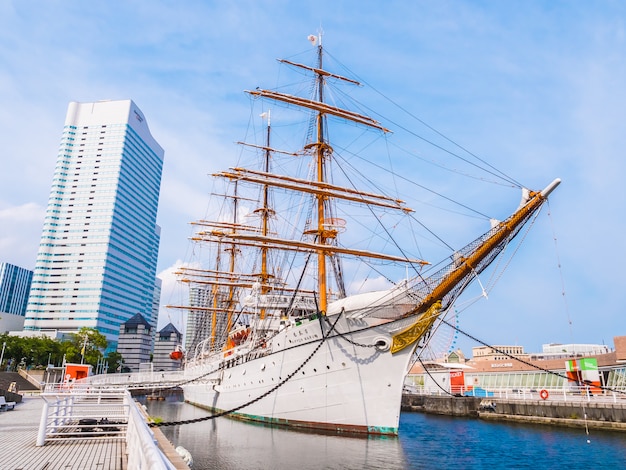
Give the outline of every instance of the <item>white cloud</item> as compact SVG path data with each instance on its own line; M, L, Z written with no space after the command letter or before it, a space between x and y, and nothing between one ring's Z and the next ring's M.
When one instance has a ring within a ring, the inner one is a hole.
M166 308L168 305L177 306L181 306L188 305L188 290L178 280L176 273L179 269L188 265L179 259L173 264L160 272L156 275L162 281L161 292L161 304L158 323L157 330L161 329L169 323L172 323L181 333L185 333L186 321L186 314L184 310Z
M348 294L352 294L360 292L377 291L388 289L391 287L391 283L383 276L377 276L377 277L358 280L351 283L346 289Z
M39 242L42 230L45 211L42 207L34 203L28 203L18 206L13 206L0 202L0 260L28 269L34 268Z

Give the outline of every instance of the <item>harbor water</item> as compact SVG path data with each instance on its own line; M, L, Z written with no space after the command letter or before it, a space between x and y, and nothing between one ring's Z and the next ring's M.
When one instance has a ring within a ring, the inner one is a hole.
M477 419L433 415L404 411L401 416L399 436L369 438L299 432L221 418L190 424L160 427L162 431L175 446L182 446L190 452L194 459L193 470L214 469L238 470L249 469L335 469L339 470L384 469L529 469L626 468L626 434L618 432L599 432L539 425L485 422ZM168 422L201 418L211 413L171 397L164 401L145 401L150 415Z

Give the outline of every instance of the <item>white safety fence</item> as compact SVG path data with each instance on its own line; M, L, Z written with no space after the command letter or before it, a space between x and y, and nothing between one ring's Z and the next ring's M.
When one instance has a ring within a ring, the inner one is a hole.
M544 387L539 389L535 388L501 388L459 387L451 392L446 389L433 386L413 385L405 385L405 393L420 395L448 396L453 395L496 398L511 400L537 400L571 402L579 402L584 401L589 402L608 403L606 402L621 403L626 402L626 389L601 390L590 387Z
M158 446L153 432L146 424L146 416L140 410L138 406L130 406L129 411L128 428L126 438L126 445L128 456L128 468L140 470L174 470L175 466L169 461ZM129 398L129 392L126 392Z
M158 446L153 432L147 424L147 416L140 411L138 403L133 400L129 392L122 388L94 388L86 384L56 384L47 386L41 396L44 402L36 445L43 446L49 440L77 440L116 439L125 440L129 468L138 469L160 469L169 470L175 468Z

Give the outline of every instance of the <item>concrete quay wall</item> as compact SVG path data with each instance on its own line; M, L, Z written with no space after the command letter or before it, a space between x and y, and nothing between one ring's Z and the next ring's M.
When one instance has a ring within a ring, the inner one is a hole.
M580 402L560 402L537 400L517 401L495 400L496 406L496 414L529 416L564 419L584 419L585 417L589 420L608 422L626 423L626 405L622 403L603 402L599 403L582 401Z
M441 396L434 396L407 394L403 394L402 399L402 411L420 411L434 414L438 414L454 416L465 416L478 417L480 403L482 399L478 397L463 397Z
M431 396L404 394L402 398L402 411L415 411L453 416L462 416L478 418L488 420L513 421L537 424L543 424L573 427L586 427L598 429L626 431L626 403L584 401L566 402L551 400L529 400L523 401L498 398ZM480 404L495 404L495 408L487 409Z

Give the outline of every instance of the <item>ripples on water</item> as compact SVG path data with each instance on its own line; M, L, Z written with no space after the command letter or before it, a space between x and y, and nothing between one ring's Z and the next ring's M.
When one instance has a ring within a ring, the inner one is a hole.
M371 469L567 469L599 468L608 469L626 468L626 434L591 431L588 437L583 430L533 425L486 422L474 419L446 417L419 413L402 413L398 438L369 438L305 433L251 424L223 418L178 426L160 428L173 444L185 447L194 457L193 470L216 469L234 470L255 469L299 469L303 470L322 469L352 470ZM158 416L167 421L179 421L207 416L209 412L184 403L165 401L150 401L146 403L151 416Z

